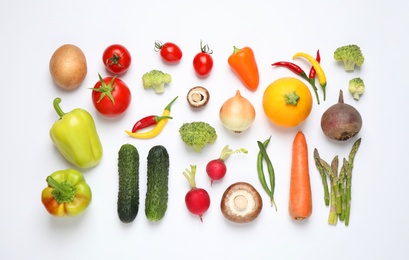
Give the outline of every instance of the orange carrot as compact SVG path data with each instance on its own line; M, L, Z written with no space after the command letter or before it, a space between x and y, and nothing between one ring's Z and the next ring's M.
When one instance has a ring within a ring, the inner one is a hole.
M293 142L292 151L291 179L290 182L289 208L289 212L292 219L300 221L306 219L310 217L312 213L312 198L310 180L309 174L308 155L308 149L306 140L304 135L300 130L296 135Z
M233 53L229 56L228 60L228 64L229 64L231 68L236 74L242 82L249 90L253 91L257 90L259 83L259 73L258 68L253 51L250 47L245 47L240 49L235 46Z

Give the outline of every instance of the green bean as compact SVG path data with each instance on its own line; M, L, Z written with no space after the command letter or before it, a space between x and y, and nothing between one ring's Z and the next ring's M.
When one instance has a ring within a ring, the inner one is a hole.
M270 181L270 187L271 195L270 197L272 205L274 206L277 211L277 207L274 200L275 179L275 175L273 166L271 161L267 153L266 148L261 141L257 141L260 151L266 163L268 169Z
M267 184L266 181L263 166L263 157L261 152L258 153L257 162L257 168L258 176L263 188L269 196L270 198L272 197L270 189ZM270 140L270 138L263 143L264 148L265 146L266 148Z

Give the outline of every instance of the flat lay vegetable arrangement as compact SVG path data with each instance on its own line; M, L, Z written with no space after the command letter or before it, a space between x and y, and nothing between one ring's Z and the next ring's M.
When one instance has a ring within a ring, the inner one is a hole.
M266 128L266 140L253 140L259 149L258 154L250 154L246 147L234 148L234 144L225 145L219 156L214 155L204 169L187 161L185 169L179 169L182 174L170 176L169 169L173 160L184 160L184 158L168 152L167 148L161 144L151 147L146 158L140 157L139 152L145 139L154 138L162 133L175 115L171 114L171 108L179 102L187 102L194 112L209 105L210 95L218 95L201 86L194 87L186 93L180 93L175 97L170 97L167 105L163 104L163 111L146 111L146 116L129 123L129 129L124 129L123 134L129 137L129 143L123 143L116 158L108 158L118 167L117 212L119 220L124 223L132 223L140 211L139 207L143 204L146 218L152 222L165 221L170 194L168 186L170 178L180 178L180 189L186 189L185 205L189 213L199 216L201 222L213 201L219 205L221 215L233 223L244 224L255 220L262 210L268 210L263 201L269 201L268 206L278 213L285 208L290 218L297 222L309 220L313 211L312 182L317 181L322 183L324 202L329 208L328 224L335 225L339 219L348 226L350 222L353 166L363 159L356 156L362 139L359 134L363 124L363 117L353 105L344 103L343 92L340 88L338 103L331 106L322 114L320 125L324 136L341 147L346 145L346 140L356 139L347 158L340 162L337 154L331 162L326 162L327 155L320 155L317 148L326 144L308 144L308 138L302 130L304 122L308 120L313 107L327 102L328 78L320 61L343 62L345 68L338 73L347 73L354 70L356 66L363 66L364 58L358 45L350 44L335 48L332 54L317 51L313 54L302 52L294 52L293 61L276 61L266 66L284 67L294 73L294 77L279 77L266 86L261 86L257 56L251 47L233 47L233 52L226 54L225 64L244 86L242 93L239 88L219 107L219 120L229 133L238 137L255 124L256 111L253 103L245 96L257 91L264 93L260 101L266 120L276 127L290 130L297 126L301 129L294 132L294 142L287 145L291 148L291 164L288 169L289 177L289 200L286 206L276 204L276 171L274 164L278 159L268 151L275 146L274 137ZM86 183L86 175L79 171L86 168L90 171L99 163L103 155L103 147L92 114L81 108L76 108L65 114L60 107L61 98L56 97L52 105L60 118L51 123L50 138L64 158L72 164L73 168L58 170L45 178L47 186L42 193L42 202L47 211L54 216L76 216L84 212L91 203L92 185ZM132 88L121 77L132 65L132 55L124 45L112 44L101 52L102 61L109 76L103 78L100 74L94 86L89 88L90 100L101 117L116 118L129 111L129 106L136 97L132 97ZM87 62L84 54L79 47L67 44L58 48L50 59L49 68L51 77L57 86L75 91L82 83L87 73ZM228 173L228 164L236 163L240 156L253 156L257 162L253 173L261 183L249 183L238 180L230 184L221 197L216 196L196 183L196 174L207 174L212 187ZM191 121L186 120L175 133L167 133L188 147L195 156L203 156L205 146L211 146L219 137L216 128L203 120ZM154 69L140 73L140 88L158 95L166 95L166 88L172 84L172 76L164 71ZM200 42L200 51L192 54L192 72L203 81L212 74L214 63L209 45ZM165 66L177 67L182 58L187 56L176 43L153 41L153 50L159 53ZM358 102L366 89L362 78L352 76L349 85L342 87ZM147 190L143 202L140 197L139 180L143 175L147 177ZM311 65L306 73L298 64L302 59ZM142 163L148 165L145 173L139 167ZM309 166L310 157L315 163L316 168ZM181 176L186 178L190 185L186 188L186 182ZM65 109L71 105L64 104ZM261 184L262 190L256 188Z

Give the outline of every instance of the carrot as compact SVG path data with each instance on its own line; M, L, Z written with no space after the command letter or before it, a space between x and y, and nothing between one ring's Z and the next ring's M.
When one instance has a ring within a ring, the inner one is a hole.
M253 51L250 47L238 48L234 46L234 50L232 54L228 57L228 63L230 67L236 74L242 82L249 90L253 91L257 90L259 83L259 73L257 64L254 55Z
M296 135L293 142L292 151L292 156L291 175L290 184L289 207L289 213L292 219L300 221L306 219L310 217L312 213L312 198L310 180L309 174L308 153L308 149L306 140L304 135L300 130Z

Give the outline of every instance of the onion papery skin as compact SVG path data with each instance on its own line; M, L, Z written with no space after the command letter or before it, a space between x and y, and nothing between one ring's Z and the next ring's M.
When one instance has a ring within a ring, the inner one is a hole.
M249 128L255 119L256 113L254 107L250 101L242 96L239 90L237 90L236 95L230 98L225 101L220 109L219 117L222 123L225 128L237 133L240 133L245 130Z

